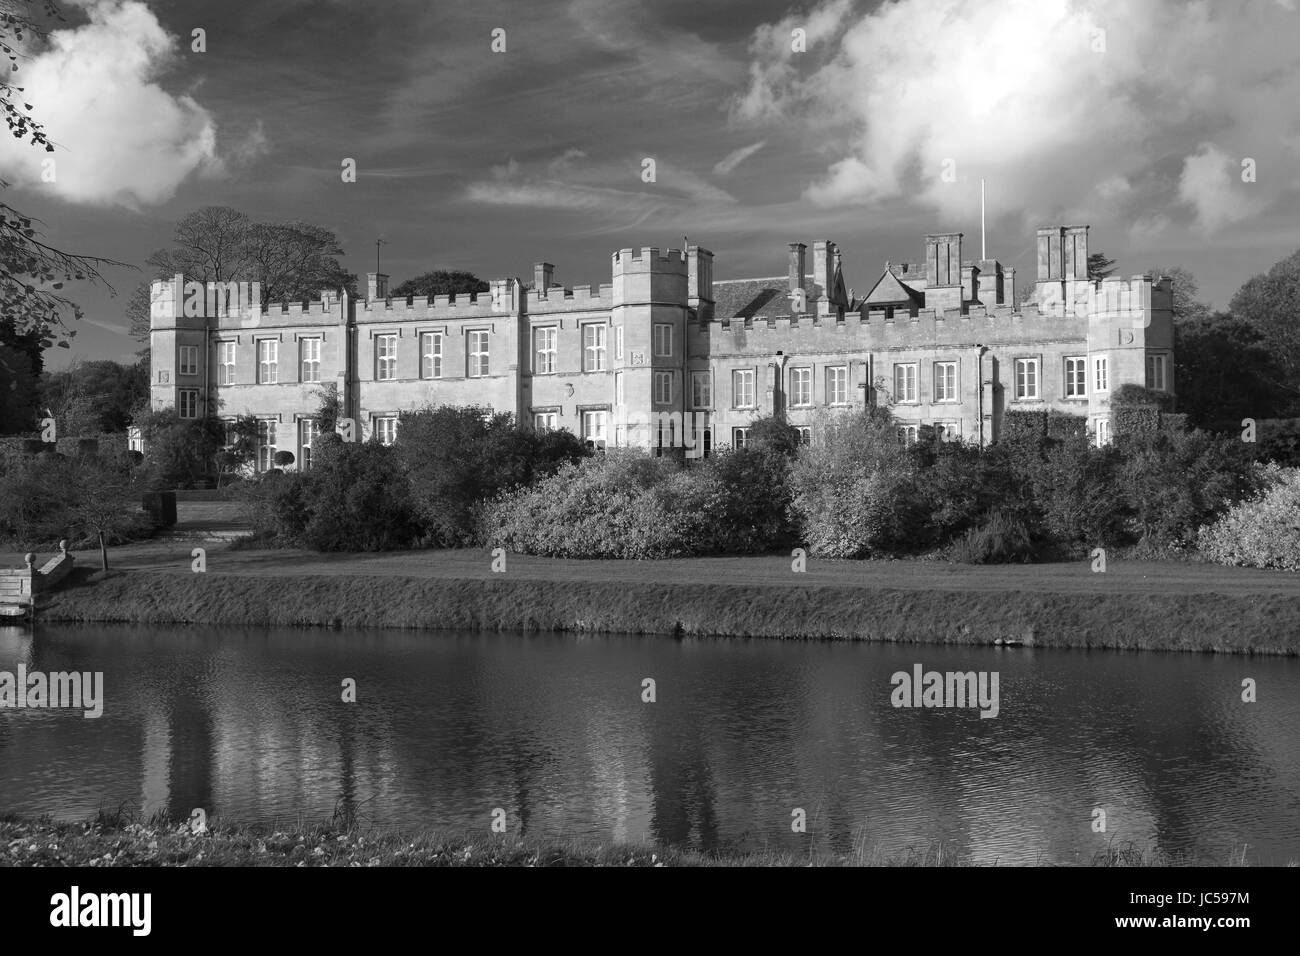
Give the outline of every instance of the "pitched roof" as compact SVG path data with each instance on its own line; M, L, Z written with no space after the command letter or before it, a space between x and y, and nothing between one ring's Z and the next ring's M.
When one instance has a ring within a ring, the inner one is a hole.
M795 314L792 300L789 296L787 276L765 278L714 281L714 315L716 319L751 318L758 316L782 316Z
M913 302L923 306L924 300L923 294L903 282L891 270L887 268L863 299L868 305L905 303Z

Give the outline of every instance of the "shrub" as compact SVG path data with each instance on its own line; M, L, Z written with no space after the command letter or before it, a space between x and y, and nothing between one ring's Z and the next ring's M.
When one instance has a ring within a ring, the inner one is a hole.
M1255 491L1258 484L1249 446L1233 439L1215 437L1201 431L1181 432L1160 431L1120 443L1123 461L1117 472L1118 491L1126 512L1130 534L1143 546L1180 549L1193 543L1198 530Z
M440 406L401 414L394 451L409 473L413 500L430 544L442 547L469 544L475 536L474 520L477 504L511 489L530 484L535 478L552 474L563 464L575 462L587 453L579 439L567 430L539 433L516 424L511 415L477 407Z
M1030 526L1022 516L995 508L985 515L982 523L967 530L964 536L956 542L950 552L952 559L965 563L978 564L1024 562L1031 561L1035 555L1034 535Z
M791 471L792 510L810 554L829 557L859 558L910 550L924 531L924 510L914 490L915 462L903 452L892 416L885 409L873 408L823 418L820 441L801 449Z
M270 472L246 490L254 530L259 536L281 545L297 545L321 551L372 551L410 548L420 536L420 528L404 467L392 448L374 442L345 444L340 442L313 464L312 470L287 474Z
M1294 468L1274 473L1274 480L1254 497L1231 508L1216 521L1200 529L1197 541L1202 555L1219 564L1300 571L1300 469Z
M520 553L577 558L664 558L696 554L708 548L709 503L721 493L710 474L685 470L669 458L654 458L637 451L611 450L605 455L563 465L554 475L543 478L532 486L505 493L480 507L478 520L479 538L487 546L501 546Z
M722 449L687 470L704 499L704 509L709 517L699 551L734 554L762 553L791 545L797 535L791 517L790 452L798 448L781 442L749 444L740 450Z

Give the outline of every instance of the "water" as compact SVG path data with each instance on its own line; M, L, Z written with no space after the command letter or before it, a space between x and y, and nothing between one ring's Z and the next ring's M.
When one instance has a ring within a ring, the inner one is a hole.
M1245 846L1248 859L1268 865L1300 859L1300 660L1196 655L703 639L180 627L42 626L35 640L17 629L0 629L0 669L103 671L106 703L99 720L66 710L0 710L0 811L81 821L103 808L188 817L195 807L232 821L275 825L322 821L340 808L371 824L489 831L493 808L505 808L511 832L533 836L664 842L699 848L868 849L888 856L938 841L981 862L1027 863L1087 860L1108 842L1193 855L1216 864ZM927 670L998 671L1000 715L981 720L977 710L893 709L890 676L921 662ZM1241 681L1249 676L1258 685L1258 703L1241 702ZM791 832L792 809L806 810L808 834ZM343 679L357 681L357 704L341 702ZM654 678L657 701L642 702L642 680ZM1106 811L1106 834L1092 832L1095 808Z

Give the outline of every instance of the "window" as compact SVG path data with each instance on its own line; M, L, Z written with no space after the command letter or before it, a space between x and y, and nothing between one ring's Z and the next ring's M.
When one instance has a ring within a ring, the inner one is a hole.
M1108 419L1098 419L1096 423L1096 441L1098 447L1103 447L1110 444L1111 438L1110 423Z
M755 406L755 372L751 369L733 370L733 380L732 384L733 396L733 407L740 408L749 408Z
M903 443L907 445L915 444L919 436L919 426L915 424L902 425L898 429L898 434Z
M625 404L625 392L624 373L621 371L615 371L614 377L615 404Z
M675 429L676 423L670 418L666 423L661 419L658 423L657 434L656 457L662 457L662 452L665 447L673 448L677 447L677 442ZM665 423L667 426L667 437L665 441Z
M183 419L193 419L198 418L199 391L195 389L180 389L178 395L178 416Z
M396 439L397 425L397 418L394 416L383 416L375 418L375 435L381 445L392 445Z
M956 380L957 370L957 362L935 362L934 367L934 402L954 402L958 401Z
M555 327L537 328L534 332L534 347L535 353L534 374L553 374L556 370L557 340L558 329Z
M624 329L622 325L615 328L615 356L617 361L622 361L624 357Z
M312 443L321 433L319 421L315 419L304 419L299 423L300 441L300 450L299 461L301 470L309 470L312 465Z
M300 341L301 367L301 382L320 382L320 368L321 338L305 338Z
M582 438L587 441L598 443L606 441L606 434L607 412L603 410L596 411L583 411L581 419L582 427Z
M534 428L536 432L552 431L557 429L558 425L558 414L552 410L548 412L540 412L534 414Z
M421 340L421 374L423 378L434 379L442 377L443 350L443 334L439 332L422 333Z
M382 381L396 379L397 343L397 334L383 334L376 337L376 379Z
M1146 388L1163 392L1166 388L1166 357L1162 355L1147 355L1146 360Z
M694 408L711 408L711 371L692 371L691 376L691 403Z
M790 405L795 406L804 406L811 405L813 400L812 393L812 369L805 367L800 368L792 368L790 374Z
M672 336L673 328L671 324L663 323L655 323L653 329L653 348L655 357L672 357Z
M179 353L178 373L182 375L194 375L198 374L198 346L180 346Z
M258 340L258 384L274 384L278 382L278 340L268 339Z
M672 385L673 377L672 372L664 371L655 371L654 376L654 403L664 405L672 403Z
M1094 374L1094 390L1100 392L1108 390L1108 357L1104 355L1094 356L1093 362Z
M1065 362L1065 394L1067 398L1081 398L1086 396L1086 360L1082 357L1066 357Z
M826 369L827 379L827 399L829 405L843 405L849 403L848 384L848 370L846 366L839 366Z
M918 366L914 364L895 364L894 369L894 401L899 402L917 402L917 382Z
M277 432L277 421L270 419L263 419L258 421L257 455L257 471L266 471L274 467L274 457L276 452Z
M744 449L746 442L748 429L743 427L734 427L732 430L732 444L734 449Z
M1039 360L1035 358L1016 359L1014 364L1015 374L1015 400L1037 400L1039 396Z
M797 426L797 430L799 434L800 443L804 445L811 445L812 430L811 426Z
M584 355L583 364L583 371L603 371L606 366L606 328L605 324L590 323L583 326Z
M933 426L938 438L945 441L955 441L960 440L960 423L949 421L934 421Z
M218 385L229 385L235 382L236 342L218 342Z
M468 373L469 377L483 377L489 375L489 332L485 330L476 330L468 333L469 357Z

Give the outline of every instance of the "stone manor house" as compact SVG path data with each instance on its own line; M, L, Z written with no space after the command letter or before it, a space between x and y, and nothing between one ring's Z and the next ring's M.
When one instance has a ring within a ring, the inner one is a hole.
M498 278L480 295L391 300L386 275L371 272L364 300L326 289L315 303L265 307L230 301L219 288L204 308L190 309L182 299L184 276L154 282L151 322L152 408L174 407L182 417L255 415L261 422L257 469L270 468L276 451L292 451L298 467L309 467L322 383L333 383L360 439L395 440L399 412L430 404L485 405L539 428L566 428L597 445L687 449L688 456L705 453L715 445L743 446L749 422L779 412L810 439L819 414L874 403L888 405L910 438L921 424L935 425L947 438L983 444L996 440L1006 411L1055 409L1085 417L1097 443L1110 441L1108 395L1125 383L1173 391L1172 281L1147 275L1088 279L1088 226L1039 228L1034 296L1017 307L1015 272L995 259L963 260L961 233L926 235L923 263L888 263L865 296L845 287L837 244L814 241L810 267L805 243L790 243L784 276L714 281L713 253L693 244L682 250L623 249L611 255L611 283L567 288L555 282L553 265L537 262L531 289L517 278Z

